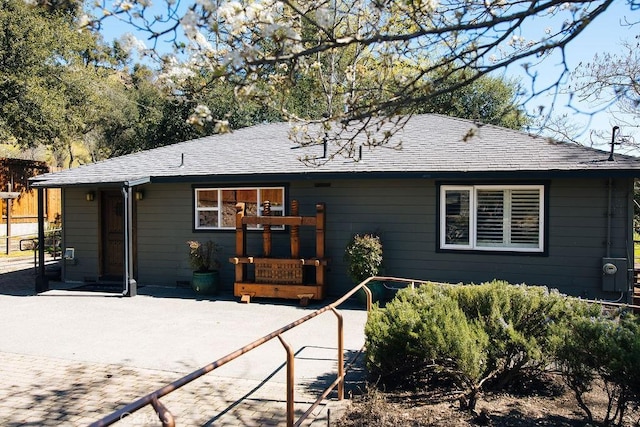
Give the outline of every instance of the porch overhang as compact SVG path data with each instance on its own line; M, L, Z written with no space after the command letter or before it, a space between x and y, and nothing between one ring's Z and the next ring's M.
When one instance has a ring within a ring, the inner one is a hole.
M30 186L33 188L59 188L82 187L92 186L113 187L135 187L141 185L146 184L151 182L151 177L146 177L130 179L116 180L98 180L76 181L71 182L59 181L55 179L40 179L36 178L30 179Z

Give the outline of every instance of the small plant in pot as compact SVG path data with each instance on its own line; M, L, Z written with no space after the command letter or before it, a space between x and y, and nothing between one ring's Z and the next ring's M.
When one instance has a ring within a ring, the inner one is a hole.
M355 285L370 277L378 275L382 266L383 256L381 238L376 234L370 233L368 234L358 234L354 235L345 250L344 259L347 264L347 273ZM384 284L380 282L370 282L367 286L372 292L372 298L374 302L381 299L384 293ZM359 299L366 302L366 295L364 291L360 289L356 294Z
M203 242L197 241L186 241L189 248L189 262L193 271L192 282L192 287L197 293L206 294L217 294L219 285L219 270L220 264L217 257L220 248L213 240L208 240Z

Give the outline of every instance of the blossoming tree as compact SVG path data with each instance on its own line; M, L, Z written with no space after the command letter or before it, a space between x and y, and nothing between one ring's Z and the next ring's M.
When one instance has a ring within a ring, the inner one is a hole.
M425 101L471 84L482 77L513 64L519 64L535 79L534 63L542 60L553 51L563 51L595 19L612 5L612 0L277 0L167 0L161 5L148 0L119 0L112 4L99 0L96 16L86 18L87 25L105 26L109 19L120 19L147 33L150 44L147 53L162 61L166 81L175 83L203 70L212 78L234 82L236 96L255 99L277 107L290 119L301 123L292 130L292 137L302 145L329 143L329 154L324 161L338 155L354 158L359 145L378 146L387 145L390 138ZM311 76L321 83L324 114L319 117L302 117L286 110L282 99L303 76ZM529 89L527 95L532 97L542 90L557 89L569 71L566 66L552 84L539 90ZM196 109L191 119L195 124L213 120L205 105ZM626 0L630 11L636 10L640 4L637 0ZM172 53L158 47L168 40L173 45ZM224 130L228 123L219 121L219 130Z

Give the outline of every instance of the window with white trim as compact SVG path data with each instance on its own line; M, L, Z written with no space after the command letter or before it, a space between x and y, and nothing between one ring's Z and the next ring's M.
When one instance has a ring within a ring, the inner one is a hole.
M440 249L536 252L544 252L544 185L442 185L440 189Z
M263 202L270 201L271 216L284 216L284 187L265 187L255 188L240 187L236 188L195 188L195 230L235 229L236 213L235 205L239 202L245 203L245 216L263 216ZM272 226L272 229L282 229L282 226ZM251 228L257 226L247 226Z

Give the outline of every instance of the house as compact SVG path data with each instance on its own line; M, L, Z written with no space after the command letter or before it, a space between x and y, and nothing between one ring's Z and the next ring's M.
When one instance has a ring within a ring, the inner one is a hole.
M227 261L235 251L235 202L248 202L248 215L259 215L261 201L270 200L273 215L288 214L292 200L298 200L301 215L313 215L315 204L324 201L326 208L327 295L340 295L353 286L346 276L343 253L353 233L379 232L383 242L385 275L446 282L480 282L497 279L534 285L545 285L571 295L612 300L629 300L632 286L633 256L633 183L640 174L640 159L592 149L572 144L559 143L517 131L439 115L415 115L393 139L402 142L402 149L363 148L360 160L337 158L313 168L300 161L301 155L323 155L323 146L294 149L288 123L264 124L119 157L30 179L33 188L62 188L63 210L63 242L68 255L62 270L66 281L122 279L125 294L134 294L137 284L172 286L191 279L185 241L212 238L222 246L223 267L220 274L224 290L233 288L234 266ZM272 231L274 256L287 256L289 229ZM258 254L261 249L260 229L249 233L249 252ZM313 236L300 232L301 251L313 249Z

